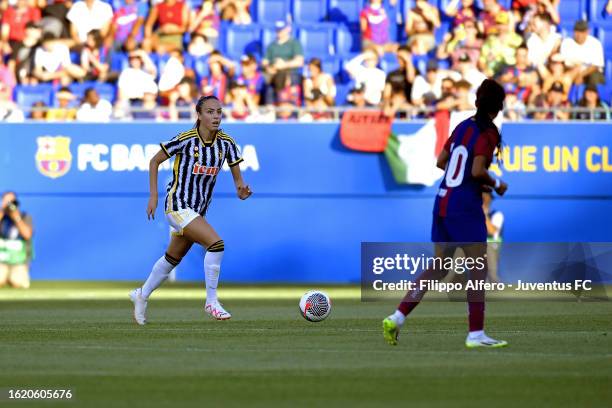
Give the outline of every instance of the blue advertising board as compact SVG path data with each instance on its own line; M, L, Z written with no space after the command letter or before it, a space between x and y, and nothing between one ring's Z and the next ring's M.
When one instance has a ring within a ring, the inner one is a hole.
M262 124L230 123L223 127L241 146L245 159L243 174L255 194L247 201L237 200L228 169L220 173L208 219L227 243L221 279L230 281L307 282L358 282L360 242L422 242L428 240L435 187L396 184L383 154L351 152L340 145L338 124ZM169 238L169 228L159 207L155 221L147 221L145 213L148 194L148 159L159 150L159 143L190 127L190 123L140 123L72 124L33 123L0 125L0 189L17 191L24 209L34 217L36 257L31 272L35 279L145 279L153 262L163 253ZM509 123L501 130L506 148L498 173L510 186L507 196L494 202L494 206L505 213L504 239L511 241L612 241L610 214L612 210L612 168L610 124ZM202 280L202 249L194 247L177 272L180 279ZM396 134L414 133L423 122L394 124ZM162 195L171 176L169 161L160 170L159 190Z

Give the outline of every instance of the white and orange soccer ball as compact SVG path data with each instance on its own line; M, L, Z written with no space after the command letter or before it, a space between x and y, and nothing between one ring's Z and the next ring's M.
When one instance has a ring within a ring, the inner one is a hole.
M311 290L303 295L299 304L301 315L307 320L313 322L318 322L327 318L331 311L331 301L328 295L324 292L317 290Z

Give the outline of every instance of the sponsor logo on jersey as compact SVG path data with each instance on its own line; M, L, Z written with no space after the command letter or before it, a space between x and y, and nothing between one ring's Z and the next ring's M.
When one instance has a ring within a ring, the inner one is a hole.
M217 175L219 171L219 167L211 167L203 166L198 163L195 163L193 167L192 174L211 175Z
M70 169L72 161L72 156L70 150L70 138L63 136L42 136L37 138L37 143L38 147L35 156L37 168L42 175L55 179L64 176Z

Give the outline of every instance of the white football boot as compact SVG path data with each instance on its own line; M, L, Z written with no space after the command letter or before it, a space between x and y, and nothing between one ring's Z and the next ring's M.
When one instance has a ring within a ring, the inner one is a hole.
M130 292L130 298L134 304L134 308L133 317L137 324L142 325L146 325L146 316L145 316L147 305L147 300L142 295L142 288L138 288Z
M465 344L467 348L476 348L480 347L493 348L498 348L505 347L509 344L505 341L501 340L497 340L489 337L484 333L480 335L472 338L468 335Z
M210 303L206 303L205 308L205 312L212 318L218 320L227 320L231 318L231 314L223 308L223 306L217 301Z

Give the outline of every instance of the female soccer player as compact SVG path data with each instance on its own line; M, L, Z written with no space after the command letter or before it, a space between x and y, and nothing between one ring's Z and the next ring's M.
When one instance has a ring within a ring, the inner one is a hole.
M224 320L231 318L231 314L224 309L217 299L217 287L221 262L224 251L224 242L205 218L211 199L217 175L227 159L231 170L238 197L243 200L248 198L252 193L249 186L244 183L238 164L244 161L234 140L219 128L222 115L221 102L214 96L199 97L196 108L198 118L194 129L181 133L171 140L161 144L161 150L150 160L150 196L147 208L147 219L154 219L158 197L158 166L174 155L173 180L168 186L165 204L166 217L173 228L172 238L165 254L155 263L149 276L143 286L132 291L130 297L134 304L134 318L139 325L146 324L146 314L147 301L151 293L167 279L172 269L177 266L194 243L200 244L206 251L204 262L206 289L205 312L215 319Z
M435 244L435 256L441 258L452 256L457 247L462 247L467 257L475 260L479 258L485 259L487 234L486 223L482 207L482 190L495 190L499 195L503 195L508 187L506 183L491 176L488 171L495 149L501 150L501 135L492 121L503 108L505 96L504 88L492 79L486 79L478 89L476 102L477 113L457 126L438 157L437 166L446 171L435 199L432 230L432 240ZM396 345L400 329L406 317L418 304L427 290L420 290L420 281L439 280L447 271L431 268L423 272L416 280L416 289L407 293L395 312L383 321L383 332L385 340L392 345ZM484 290L468 290L469 333L465 343L468 348L479 347L506 347L507 342L489 338L484 332ZM479 270L475 267L469 271L469 279L476 282L484 282L487 275L486 261L485 267Z

